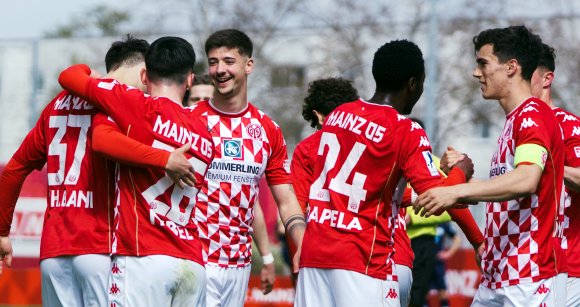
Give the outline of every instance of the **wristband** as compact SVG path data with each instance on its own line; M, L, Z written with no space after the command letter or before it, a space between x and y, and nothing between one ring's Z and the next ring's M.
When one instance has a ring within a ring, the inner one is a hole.
M263 265L268 265L273 263L274 261L274 257L272 253L270 253L262 257L262 261Z

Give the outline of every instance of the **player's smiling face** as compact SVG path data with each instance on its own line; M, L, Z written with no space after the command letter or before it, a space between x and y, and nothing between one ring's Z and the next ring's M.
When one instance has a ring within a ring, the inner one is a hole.
M508 64L500 63L498 57L493 54L493 46L490 44L486 44L480 48L480 49L476 54L476 58L477 66L473 72L473 76L478 79L482 93L482 96L486 99L497 99L501 98L502 89L506 86L507 76L506 72Z
M227 97L232 97L237 95L241 91L246 88L247 75L251 73L253 66L253 60L247 56L240 54L237 48L218 47L210 50L208 56L209 74L216 89L216 95Z

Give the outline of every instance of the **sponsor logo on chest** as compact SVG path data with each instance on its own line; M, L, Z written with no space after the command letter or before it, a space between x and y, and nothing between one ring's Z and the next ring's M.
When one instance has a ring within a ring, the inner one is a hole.
M223 139L222 142L222 156L225 157L237 159L243 159L243 155L242 140L236 139Z

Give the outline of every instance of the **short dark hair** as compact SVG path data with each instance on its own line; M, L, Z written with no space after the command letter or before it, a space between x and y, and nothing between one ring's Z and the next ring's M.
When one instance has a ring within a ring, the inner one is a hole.
M555 71L555 49L548 45L544 43L542 43L541 54L539 58L538 64L538 68L542 68L550 71L553 72Z
M147 75L151 81L157 81L166 80L181 84L187 80L188 75L192 73L195 64L196 56L192 45L184 39L178 37L166 36L158 39L152 43L146 55L145 60Z
M245 56L252 57L253 49L253 45L251 39L243 32L239 30L235 29L226 29L215 32L209 36L205 43L205 51L207 55L210 50L217 48L224 47L232 49L236 48L240 54Z
M135 38L128 33L122 40L113 42L106 54L105 59L106 71L108 73L117 69L123 65L128 65L130 66L138 64L144 61L146 52L148 51L150 44L145 40Z
M208 74L196 74L194 78L192 86L199 85L213 85L211 82L211 80Z
M311 127L316 127L319 125L317 117L313 114L314 109L325 116L327 115L338 106L344 103L354 101L359 98L357 90L352 84L352 81L344 79L339 77L340 78L329 78L316 80L309 83L308 90L308 94L304 99L302 110L302 115L305 120L309 122Z
M416 44L407 40L394 40L383 45L375 52L373 62L372 73L376 83L377 89L384 91L390 91L401 90L411 77L421 78L425 72L424 62L422 52Z
M491 44L493 48L493 54L498 57L499 63L504 63L512 59L516 59L522 68L521 76L525 80L531 80L532 75L537 66L541 51L541 46L542 42L540 37L532 32L522 24L518 26L512 26L504 28L497 28L485 30L481 32L473 38L475 52L479 51L484 45Z

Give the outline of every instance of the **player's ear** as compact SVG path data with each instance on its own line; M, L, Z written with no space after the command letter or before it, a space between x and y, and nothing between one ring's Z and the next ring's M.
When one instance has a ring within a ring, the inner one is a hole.
M511 59L505 64L507 65L506 68L508 76L512 76L517 72L519 65L519 64L516 59Z
M140 72L141 79L142 83L146 86L148 85L148 80L146 70L144 67Z
M192 73L188 75L187 81L186 88L189 89L192 87L193 81L195 77L194 73Z
M543 82L542 86L545 88L550 87L553 81L554 77L555 77L553 72L549 71L545 73L544 74Z
M253 58L248 58L246 62L246 74L249 75L253 70L254 61Z
M317 110L313 110L313 113L316 117L318 121L318 127L321 127L324 122L326 116L324 115L318 111Z

